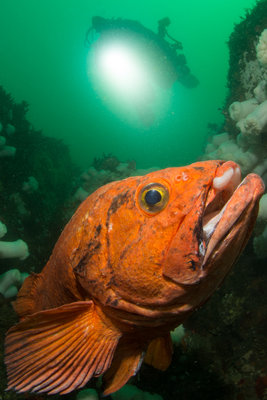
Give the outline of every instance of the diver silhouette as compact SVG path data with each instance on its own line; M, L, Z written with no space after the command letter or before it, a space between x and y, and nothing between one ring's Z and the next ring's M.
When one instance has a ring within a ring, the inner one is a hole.
M178 41L174 38L168 33L167 28L170 24L171 22L169 17L166 17L158 21L158 36L164 39L166 35L173 43L169 45L174 49L183 49L182 43Z
M120 18L114 18L108 19L95 15L92 19L92 26L86 31L85 43L87 47L96 46L98 41L103 41L111 37L118 38L124 38L133 39L144 47L147 58L152 65L153 63L153 68L161 79L159 85L167 89L171 87L176 80L184 86L188 88L195 88L199 83L198 79L192 74L188 66L185 55L179 51L183 49L182 43L177 40L170 35L167 30L171 22L169 17L164 17L158 21L158 32L156 33L142 25L139 21ZM97 38L94 38L94 31L97 35Z

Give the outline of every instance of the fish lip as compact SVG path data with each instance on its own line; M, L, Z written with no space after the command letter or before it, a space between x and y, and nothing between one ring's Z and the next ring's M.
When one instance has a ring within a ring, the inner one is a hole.
M232 201L239 186L243 184L246 178L242 181L239 167L237 165L239 174L239 179L233 179L233 177L227 180L226 184L223 186L218 184L218 180L222 179L224 175L234 171L233 168L226 170L224 174L219 177L216 175L213 180L212 184L208 193L207 194L206 202L203 208L202 221L202 235L206 249L209 243L211 238L215 231L227 208L228 203Z
M250 207L253 210L259 199L264 192L264 185L262 180L257 174L249 174L237 185L217 193L212 201L205 205L202 220L202 235L203 241L202 248L204 248L203 254L202 267L203 269L215 248L217 248L221 241L230 235L240 218L244 218L244 224L248 221L250 217L245 215L246 210ZM223 196L226 196L226 201L222 201Z

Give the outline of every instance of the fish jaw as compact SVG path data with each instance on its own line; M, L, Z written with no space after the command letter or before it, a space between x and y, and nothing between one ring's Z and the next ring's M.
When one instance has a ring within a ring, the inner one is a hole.
M258 212L259 201L264 192L264 185L260 177L255 174L249 174L237 187L228 201L219 213L217 219L215 216L215 222L213 225L210 220L204 227L203 225L204 237L208 244L203 262L203 267L207 264L213 253L217 247L221 249L216 251L221 251L227 246L227 242L234 239L238 242L240 242L244 232L246 233L240 251L244 248L249 238L256 220ZM235 247L235 243L233 243L233 247Z
M219 283L213 282L214 290L230 269L232 265L247 243L257 217L259 200L264 192L264 183L257 174L250 174L240 183L241 174L239 166L230 160L221 165L217 170L211 186L207 192L203 191L202 195L196 201L195 205L191 211L185 218L172 241L163 266L163 275L175 283L185 285L198 284L214 270L214 265L222 265L218 274Z

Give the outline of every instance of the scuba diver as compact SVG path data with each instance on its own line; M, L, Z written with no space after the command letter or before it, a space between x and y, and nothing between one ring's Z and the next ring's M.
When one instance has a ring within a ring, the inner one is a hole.
M168 33L167 28L170 24L171 22L168 16L158 21L158 34L163 40L166 35L173 43L170 45L173 49L177 50L178 49L183 49L182 43L178 41L174 38Z
M128 37L129 39L139 41L141 46L145 49L144 54L148 57L153 68L160 78L159 82L161 86L167 89L171 87L176 80L184 86L188 88L195 88L199 83L198 79L192 74L187 64L186 56L182 53L177 52L183 49L182 43L178 41L170 35L167 30L171 22L167 16L158 21L158 32L156 33L145 27L138 21L120 18L114 19L108 19L95 15L92 19L92 24L86 33L85 44L89 48L99 41L103 40L110 36L118 37ZM170 41L166 41L167 37Z
M192 88L197 86L199 82L195 76L191 74L190 70L187 64L186 58L184 54L178 54L177 51L183 49L182 43L178 41L174 38L168 33L167 28L171 22L168 16L158 21L158 36L163 39L166 37L171 40L171 43L167 42L169 46L172 51L171 57L172 61L175 66L178 76L178 81L185 86L189 88Z

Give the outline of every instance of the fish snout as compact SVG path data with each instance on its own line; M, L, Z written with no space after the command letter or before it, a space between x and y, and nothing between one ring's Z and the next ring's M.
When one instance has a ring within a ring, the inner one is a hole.
M198 283L208 275L214 264L219 260L226 265L223 269L227 273L235 260L243 249L252 231L257 216L259 200L264 192L264 185L262 180L257 174L250 174L241 181L241 171L239 165L232 161L227 161L220 165L217 169L208 191L203 187L202 195L196 201L191 211L185 216L184 220L172 242L163 266L163 272L164 276L179 284L189 285ZM227 253L231 253L231 257L224 257Z

